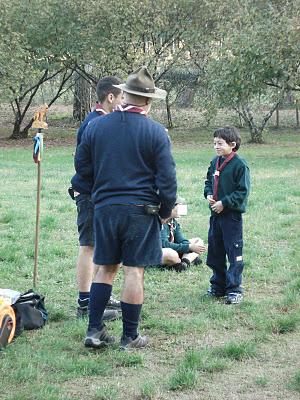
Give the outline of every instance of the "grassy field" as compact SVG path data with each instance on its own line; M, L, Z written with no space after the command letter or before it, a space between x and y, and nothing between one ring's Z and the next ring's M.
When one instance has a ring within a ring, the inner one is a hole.
M300 216L300 132L277 131L269 134L265 145L242 145L239 154L247 159L251 171L252 187L248 211L244 218L245 260L244 286L245 296L243 303L237 306L230 306L205 298L210 272L207 266L193 267L183 274L152 269L147 271L145 277L145 302L142 313L141 331L151 337L151 345L143 351L128 353L119 352L118 347L103 351L91 351L82 346L87 323L75 319L77 293L75 275L77 249L76 210L66 191L73 172L73 145L56 146L57 141L46 140L43 164L40 249L38 291L46 296L46 306L50 316L49 323L41 330L24 332L0 354L0 399L11 400L82 400L152 400L156 399L257 400L300 399L300 263L299 240ZM1 180L0 203L0 286L23 291L32 288L35 225L36 185L36 166L32 161L32 146L29 140L21 146L0 148L0 170ZM188 200L189 214L181 220L186 237L198 235L206 241L209 213L206 202L203 198L203 184L209 161L214 154L209 132L187 131L171 131L178 175L179 193ZM109 323L109 328L118 337L121 332L121 321ZM122 279L121 272L115 283L114 292L119 296ZM243 133L244 143L248 138L247 133Z

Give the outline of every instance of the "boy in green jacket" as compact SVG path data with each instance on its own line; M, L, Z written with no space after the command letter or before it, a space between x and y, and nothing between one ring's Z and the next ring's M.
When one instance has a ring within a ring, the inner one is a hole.
M243 259L243 240L242 215L245 211L250 188L250 178L249 169L245 161L236 154L241 144L241 138L236 128L227 127L217 129L214 133L214 148L217 155L211 162L207 174L207 178L205 182L204 195L208 202L211 210L210 225L208 235L208 242L207 265L212 269L213 274L210 280L211 286L207 294L214 297L221 297L226 296L226 304L238 304L242 299L242 274L244 266ZM230 266L227 268L226 256Z

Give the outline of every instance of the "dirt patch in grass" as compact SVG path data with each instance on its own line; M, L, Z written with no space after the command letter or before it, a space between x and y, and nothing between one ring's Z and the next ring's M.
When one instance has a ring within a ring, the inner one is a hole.
M269 343L260 345L257 357L240 361L228 361L228 367L222 372L206 373L197 372L197 383L195 389L180 390L174 391L168 389L168 379L174 371L173 360L158 363L155 354L151 349L142 352L144 361L144 365L140 367L125 368L119 367L112 376L82 378L72 381L65 382L62 387L65 393L73 399L84 399L89 395L93 396L96 390L100 392L117 390L113 398L118 400L141 399L141 387L147 383L152 386L155 393L152 398L156 400L171 400L175 399L186 400L198 400L204 398L208 400L221 400L229 398L233 400L281 400L285 399L294 400L299 400L299 393L289 387L299 367L300 341L299 331L288 335L275 335L271 338Z

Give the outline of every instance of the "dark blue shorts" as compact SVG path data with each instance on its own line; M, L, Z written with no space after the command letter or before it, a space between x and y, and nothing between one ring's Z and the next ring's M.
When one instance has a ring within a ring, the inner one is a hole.
M80 194L75 198L77 209L77 223L79 236L79 240L80 246L94 246L93 220L94 216L94 207L91 201L91 196L88 194Z
M162 255L160 234L161 226L158 215L149 215L145 213L144 207L132 205L108 205L95 209L94 218L95 245L94 256L94 263L100 265L108 265L117 264L121 262L126 266L143 267L143 266L160 264L162 259Z

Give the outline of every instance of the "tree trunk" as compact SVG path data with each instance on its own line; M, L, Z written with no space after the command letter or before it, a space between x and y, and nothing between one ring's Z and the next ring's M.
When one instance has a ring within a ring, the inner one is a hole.
M33 117L29 123L27 123L21 130L21 127L24 121L25 115L25 113L21 111L21 109L20 105L16 99L15 102L18 106L16 110L16 108L14 108L15 112L15 117L13 131L11 137L10 135L10 139L18 140L19 139L24 139L28 137L30 127L31 127L33 121Z
M275 111L279 106L281 99L275 103L263 118L259 126L256 124L253 113L249 105L241 105L238 107L233 108L241 117L246 123L248 125L251 136L251 142L256 143L263 143L263 131L267 123Z
M259 143L259 144L263 143L262 130L254 125L252 125L251 129L250 127L251 137L251 141L254 143Z
M299 128L299 103L297 99L296 102L296 127Z
M171 108L170 104L168 100L168 96L167 95L166 102L167 118L168 124L168 128L173 128L173 124L171 112Z
M91 109L91 87L88 81L76 72L75 77L74 99L73 104L73 118L81 122L90 111Z
M279 126L279 104L276 108L276 127L278 130Z
M17 139L26 138L27 136L22 136L21 128L22 118L21 120L21 116L18 112L18 115L16 115L14 123L13 132L11 136L10 135L10 139ZM27 134L28 135L28 131Z

